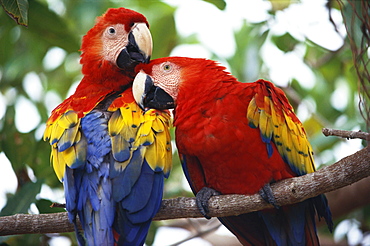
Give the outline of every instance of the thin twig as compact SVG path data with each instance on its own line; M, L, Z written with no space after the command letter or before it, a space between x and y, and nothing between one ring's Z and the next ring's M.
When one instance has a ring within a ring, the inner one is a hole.
M349 139L353 139L357 138L362 139L368 141L370 141L370 134L366 132L362 132L361 130L357 131L335 130L337 129L335 129L323 128L322 131L325 136L336 136Z
M192 239L199 237L201 237L210 233L211 233L216 230L222 225L220 224L215 225L217 226L210 227L210 228L203 231L200 231L191 236L190 236L187 238L170 245L168 246L177 246L183 243L191 240Z
M49 206L52 208L58 207L56 208L65 208L65 204L62 204L54 202L55 203L53 203Z

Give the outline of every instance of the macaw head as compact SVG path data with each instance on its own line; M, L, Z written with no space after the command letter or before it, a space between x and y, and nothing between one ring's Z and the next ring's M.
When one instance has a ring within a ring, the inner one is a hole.
M136 64L149 61L152 51L152 38L149 30L149 26L145 17L141 14L131 10L123 8L116 9L110 9L100 17L97 18L95 26L87 32L87 34L83 37L81 49L82 53L81 57L82 71L85 75L98 71L111 68L118 68L129 72L133 72Z
M206 96L208 92L214 90L217 85L216 81L227 81L235 78L225 71L225 67L220 66L214 61L206 59L181 57L167 57L153 60L146 64L141 64L136 67L138 73L134 79L133 88L133 92L135 100L142 109L148 108L165 109L175 108L179 100L192 100L198 97ZM190 97L188 95L197 95Z

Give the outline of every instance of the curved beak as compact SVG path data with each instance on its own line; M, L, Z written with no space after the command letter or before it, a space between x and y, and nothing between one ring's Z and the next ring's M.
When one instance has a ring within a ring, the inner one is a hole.
M135 100L140 107L144 110L151 108L163 110L163 109L167 109L174 108L175 104L173 98L168 94L161 88L157 86L155 86L152 77L148 75L141 70L136 76L133 83L133 95Z
M151 57L153 44L152 43L152 37L150 31L145 23L136 23L132 28L128 36L128 43L126 47L120 53L117 58L116 64L120 68L124 68L136 65L139 63L148 63Z

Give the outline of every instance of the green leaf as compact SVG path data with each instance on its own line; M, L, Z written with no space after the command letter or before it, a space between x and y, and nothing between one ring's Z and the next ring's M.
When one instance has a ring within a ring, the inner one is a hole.
M35 143L34 132L25 133L21 133L16 129L14 121L15 119L15 110L14 106L9 106L6 112L3 123L3 127L0 132L0 150L4 152L10 161L15 172L19 170L24 168L25 163L29 163L31 159L35 158L35 150L34 152Z
M291 3L291 1L289 0L283 0L285 1L279 0L270 0L272 7L272 11L274 12L283 10L289 7Z
M272 40L276 45L279 49L286 53L293 50L294 48L299 42L288 33L283 34L285 35L278 36L274 36L273 35Z
M1 216L6 216L18 213L27 213L29 208L31 204L32 203L36 201L36 195L40 192L42 183L43 183L43 180L39 179L36 183L30 182L26 183L21 189L16 192L16 194L8 198L8 201L6 205L2 210L0 213Z
M260 77L260 70L262 62L258 54L261 48L267 37L268 31L263 32L262 29L265 23L261 23L253 25L248 24L244 22L242 27L239 31L235 32L236 51L233 57L232 57L227 60L231 68L233 75L237 77L239 81L254 81Z
M4 10L4 12L0 9L0 40L0 64L4 64L11 58L13 53L13 49L8 48L14 46L14 44L13 39L15 35L19 30L22 27L14 25L14 23L11 19L7 17ZM4 84L2 80L0 84Z
M28 22L28 6L29 8L28 0L0 0L1 4L5 11L16 23L20 25L27 26Z
M36 142L32 149L30 151L34 152L35 154L33 159L32 159L27 163L33 171L35 176L44 180L45 184L46 184L52 188L57 187L62 187L62 184L58 179L49 161L50 159L50 155L51 149L49 143L45 142L41 140L41 141ZM41 209L40 212L41 214Z
M176 45L177 41L176 34L177 36L175 25L174 14L174 10L170 7L166 7L166 11L162 12L161 16L156 19L151 21L151 26L156 27L161 27L165 26L167 28L153 28L151 29L153 40L154 47L153 49L153 53L152 57L155 58L166 56L168 56L172 50Z
M125 6L141 13L146 17L149 22L150 26L150 31L152 35L153 41L153 53L151 57L154 59L156 58L168 56L172 50L177 44L177 34L174 16L175 8L163 2L155 1L140 0L138 1L133 1L132 4L134 5ZM141 8L134 7L139 4ZM158 11L160 11L160 15L159 16Z
M1 236L0 239L0 246L6 246L10 245L5 242L12 237L15 237L13 236Z
M49 9L47 5L44 4L37 1L33 1L29 11L29 27L26 33L33 36L33 38L39 42L43 42L51 46L57 46L69 52L74 52L78 51L79 47L79 37L73 33L73 32L67 24L67 21L57 14Z
M212 4L216 6L218 9L223 10L224 10L226 6L226 2L223 0L202 0L204 1Z
M344 8L343 11L344 23L347 29L347 32L351 39L356 45L357 47L361 47L363 42L362 39L364 35L362 31L363 25L363 21L359 18L366 15L366 8L363 8L362 3L362 1L352 1L346 3L343 8Z
M41 199L36 202L36 205L40 213L53 213L64 212L67 211L63 208L57 207L50 207L52 204L51 200Z

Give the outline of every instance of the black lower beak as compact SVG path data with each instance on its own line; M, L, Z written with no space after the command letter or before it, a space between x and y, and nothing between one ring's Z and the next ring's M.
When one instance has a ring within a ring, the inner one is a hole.
M150 59L150 56L148 56L142 53L139 48L132 33L130 33L129 36L129 41L127 47L121 51L117 58L116 62L118 67L122 69L125 68L129 67L133 67L140 63L148 63Z
M162 89L161 88L156 86L152 86L143 101L143 104L145 108L153 108L162 110L165 109L169 109L174 108L175 104L173 98Z
M161 110L166 109L170 109L175 107L175 104L173 98L161 88L157 86L155 86L152 77L146 74L141 70L136 76L133 83L133 95L136 101L140 107L144 110L152 108Z

